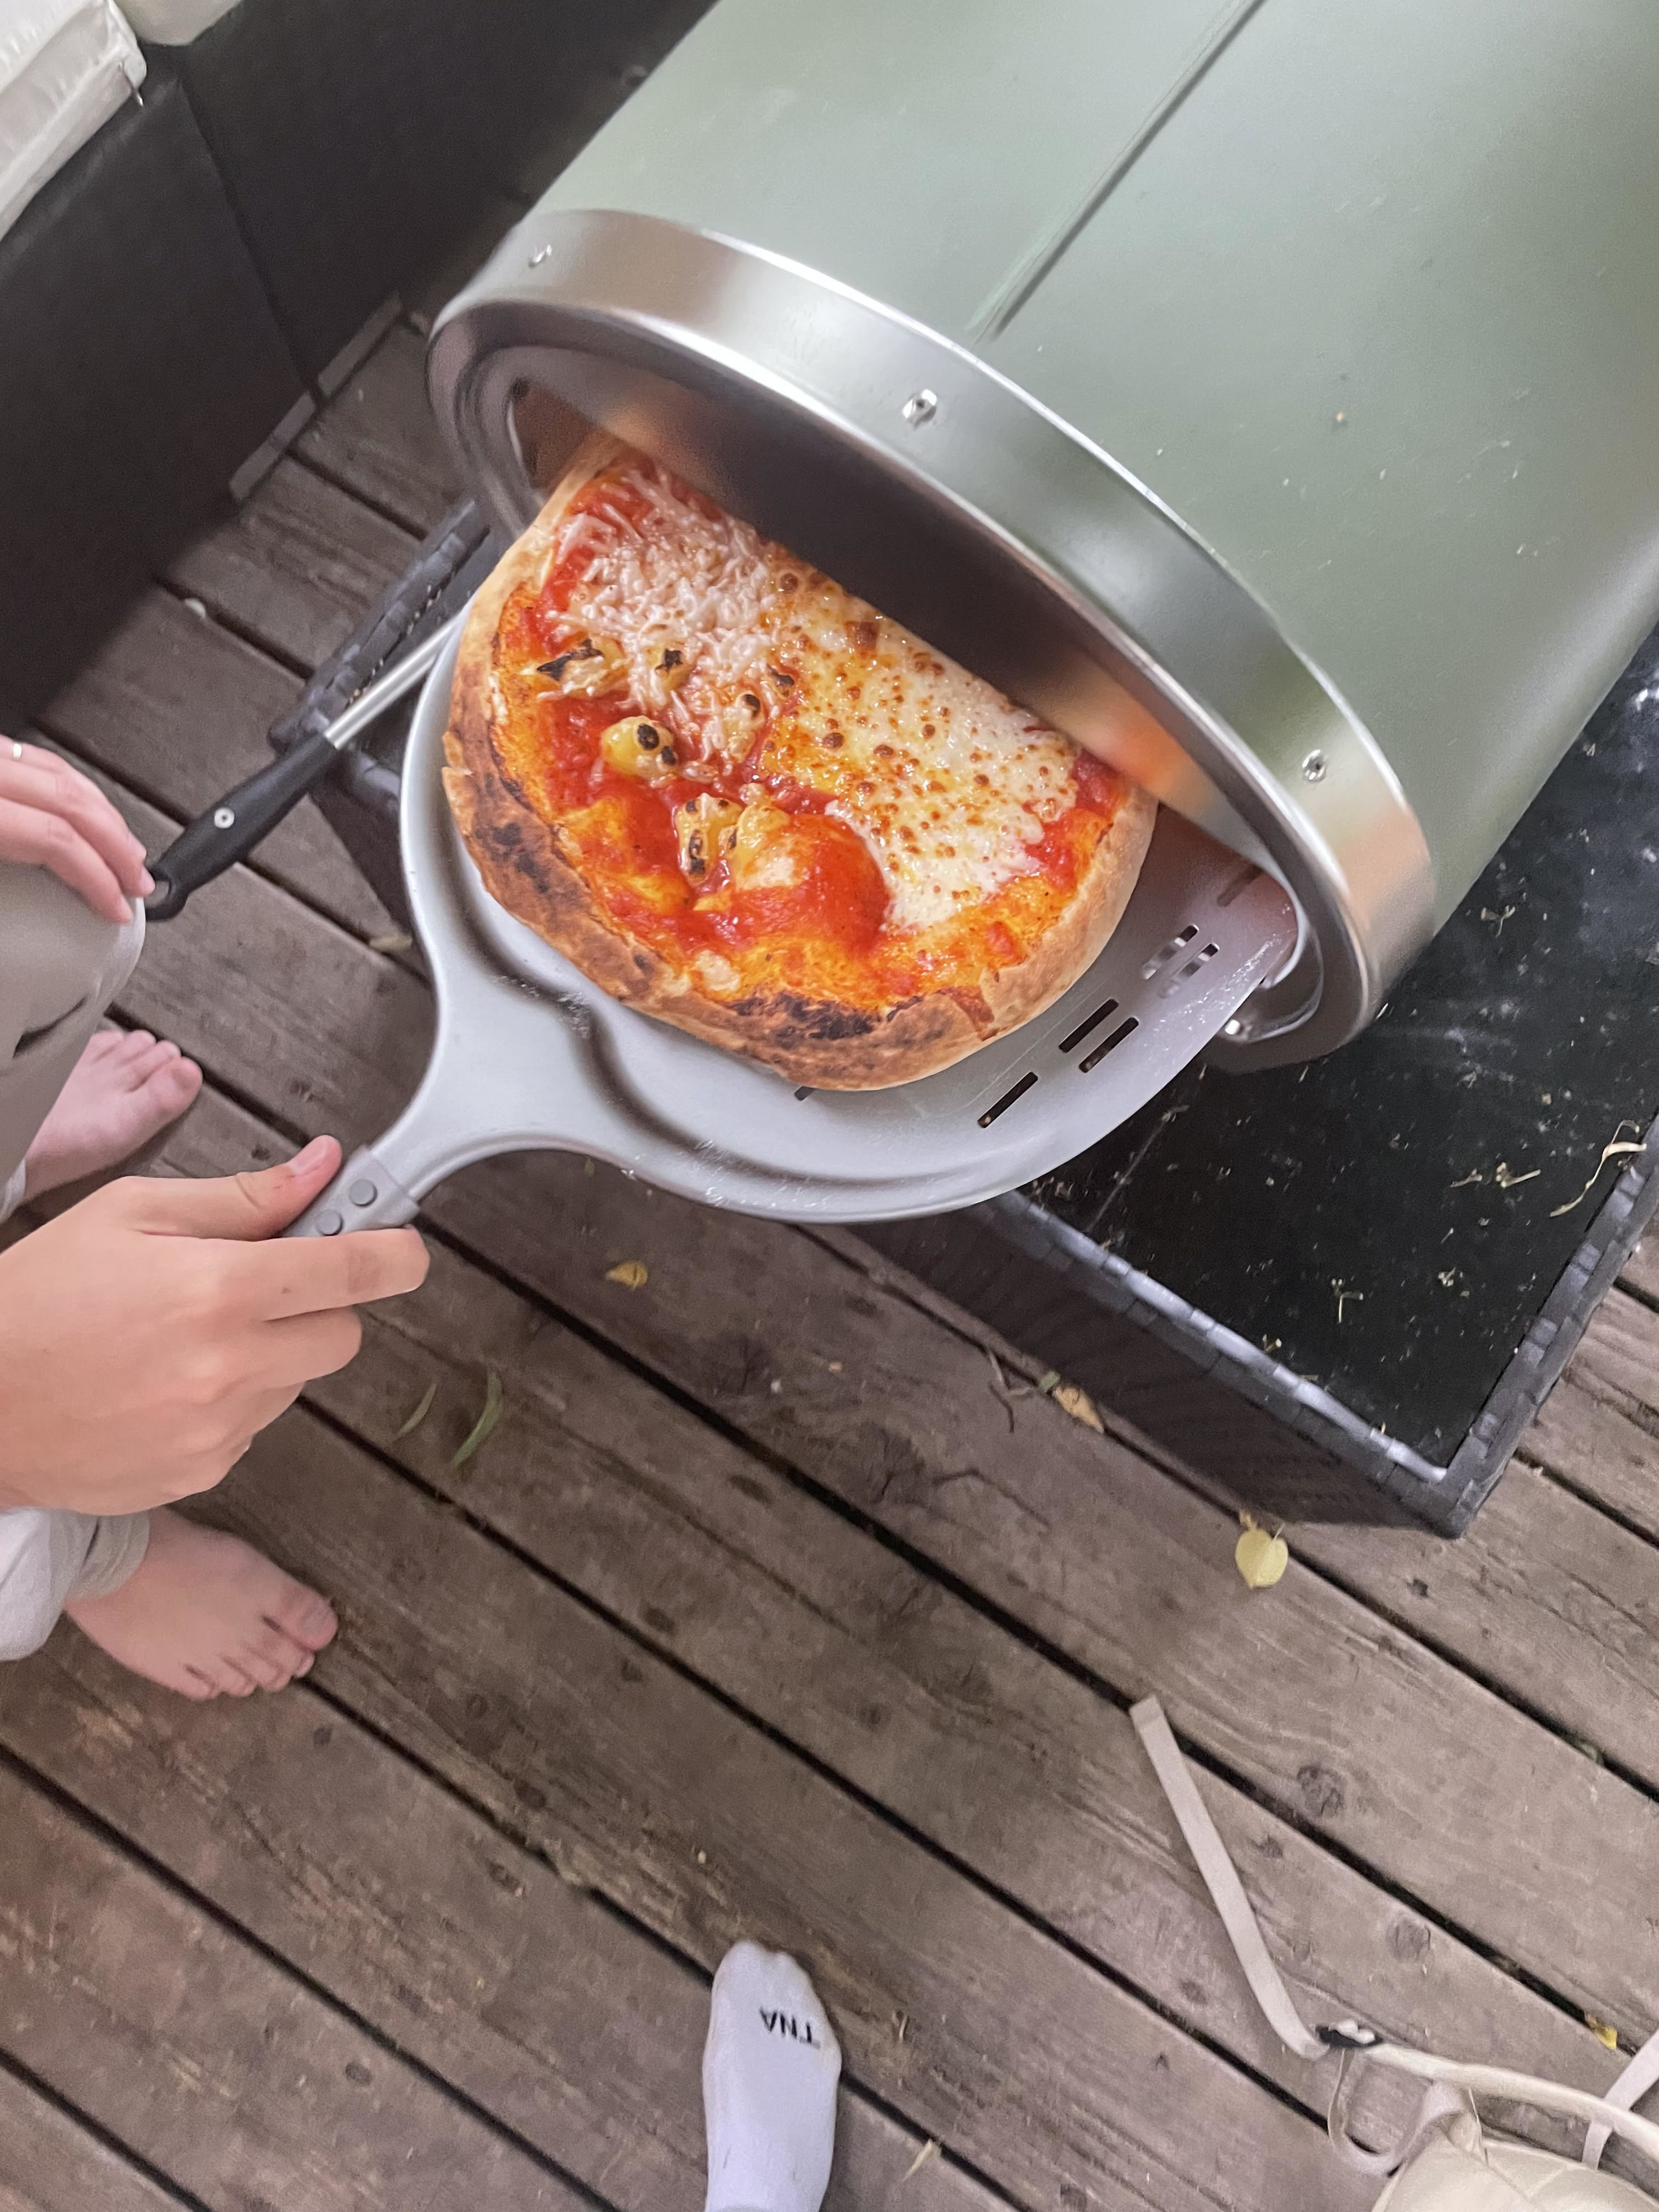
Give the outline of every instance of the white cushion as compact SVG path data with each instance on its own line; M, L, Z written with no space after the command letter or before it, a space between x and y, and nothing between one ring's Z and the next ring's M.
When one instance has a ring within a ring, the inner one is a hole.
M173 46L188 44L239 3L239 0L125 0L125 13L140 37L155 44Z
M144 76L144 63L131 30L111 0L0 0L0 235L8 230L38 191L125 100Z

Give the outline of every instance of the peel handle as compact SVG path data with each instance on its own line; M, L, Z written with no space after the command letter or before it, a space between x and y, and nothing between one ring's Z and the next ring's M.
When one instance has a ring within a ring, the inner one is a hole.
M312 732L228 793L188 825L150 867L157 888L145 903L149 920L171 920L182 910L191 895L244 858L326 776L343 750L356 741L388 708L426 678L462 624L465 610L433 631L364 689L325 730Z
M285 1237L329 1237L351 1231L390 1228L406 1224L418 1212L418 1200L392 1176L372 1148L362 1148L350 1158L309 1206L282 1233Z
M313 732L247 778L191 822L150 866L156 888L146 902L146 916L152 921L169 920L180 913L191 895L247 855L325 775L339 757L328 732Z

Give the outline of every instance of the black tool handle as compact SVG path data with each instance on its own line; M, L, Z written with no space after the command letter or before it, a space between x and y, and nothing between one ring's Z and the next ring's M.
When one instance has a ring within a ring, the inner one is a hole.
M170 919L180 913L191 895L249 854L324 778L341 756L326 733L312 733L236 787L187 826L150 867L156 888L146 902L146 916L154 921Z

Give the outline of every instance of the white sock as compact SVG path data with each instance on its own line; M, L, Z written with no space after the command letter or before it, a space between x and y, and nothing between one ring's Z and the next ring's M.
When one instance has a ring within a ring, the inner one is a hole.
M744 1940L728 1952L715 1975L702 2069L708 2148L707 2212L818 2212L830 2175L841 2053L823 2010L807 1976L793 1959Z

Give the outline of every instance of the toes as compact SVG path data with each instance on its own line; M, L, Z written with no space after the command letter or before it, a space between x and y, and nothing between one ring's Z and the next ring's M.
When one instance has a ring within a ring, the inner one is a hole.
M125 1065L155 1048L157 1041L152 1032L142 1030L124 1032L118 1031L102 1033L112 1039L112 1055L118 1065Z
M187 1694L204 1698L222 1694L240 1697L251 1696L258 1685L242 1667L228 1657L222 1656L184 1662L183 1674L201 1686L185 1691Z
M202 1669L186 1664L180 1670L179 1677L170 1685L182 1694L197 1701L205 1701L218 1694L220 1685Z
M112 1054L118 1054L126 1043L129 1034L118 1028L108 1028L96 1030L82 1049L82 1064L94 1064Z
M312 1665L315 1654L292 1637L267 1621L236 1655L237 1662L255 1677L264 1688L279 1687Z
M203 1086L203 1070L193 1061L178 1054L175 1047L173 1057L149 1079L146 1087L154 1096L158 1109L164 1109L171 1118L181 1114L193 1101Z
M332 1608L319 1594L285 1577L285 1587L276 1603L267 1609L263 1616L268 1626L289 1637L313 1654L325 1646L337 1632L337 1620Z
M285 1687L293 1676L294 1668L250 1649L244 1649L236 1655L236 1663L259 1689L269 1692Z

